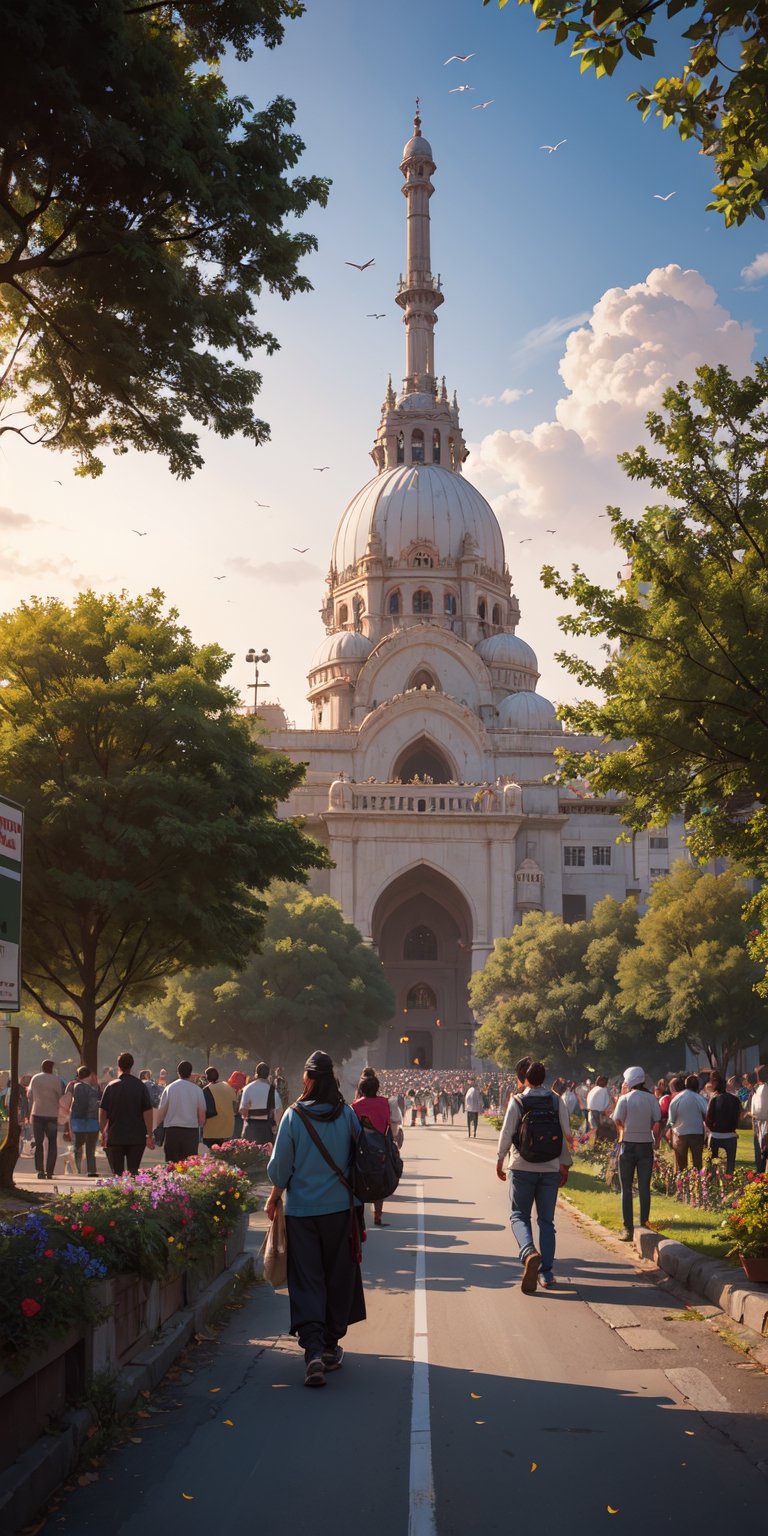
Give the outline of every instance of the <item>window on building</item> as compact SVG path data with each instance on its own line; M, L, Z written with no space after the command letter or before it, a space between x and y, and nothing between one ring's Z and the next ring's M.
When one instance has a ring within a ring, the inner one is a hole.
M651 880L666 876L670 873L668 867L658 867L650 866L650 876Z
M667 850L669 845L669 841L667 836L650 836L649 841L649 848L652 850Z
M441 439L440 432L434 428L432 442L432 462L439 465L441 458Z
M432 989L425 983L418 983L409 990L406 999L406 1005L408 1009L421 1010L434 1010L436 1006L436 996Z
M402 430L398 433L396 451L396 460L397 464L403 464L405 455L404 452L404 435Z
M436 961L438 957L437 940L433 931L425 925L420 925L410 931L405 938L403 956L404 960L429 961Z
M437 685L434 676L426 669L421 669L414 674L408 685L409 689L415 689L426 688L432 690L437 690Z
M432 613L433 609L432 595L430 591L423 589L418 589L413 595L413 601L412 610L414 614L428 615Z
M456 449L454 437L449 437L449 459L451 469L456 469Z
M416 568L433 568L434 564L434 557L428 550L418 549L412 553L410 560L411 567Z
M610 845L592 845L592 863L593 867L611 867L611 859L612 849Z
M338 625L341 626L347 624L349 616L349 612L347 604L341 604L338 611Z
M582 845L565 845L563 850L564 854L564 866L581 868L585 867L585 847Z
M500 626L502 621L501 618L501 609L499 604L494 604L492 612L492 623L496 626Z
M586 906L586 894L563 894L563 920L567 925L586 920L587 913Z
M444 592L444 615L452 617L457 614L457 599L454 593L450 592Z
M487 606L484 598L479 598L477 605L477 615L481 622L485 622L487 617Z
M421 428L416 428L412 431L411 438L411 457L412 463L424 463L424 434Z
M402 610L402 605L401 594L399 589L389 593L387 600L387 613L391 616L396 616L400 614Z

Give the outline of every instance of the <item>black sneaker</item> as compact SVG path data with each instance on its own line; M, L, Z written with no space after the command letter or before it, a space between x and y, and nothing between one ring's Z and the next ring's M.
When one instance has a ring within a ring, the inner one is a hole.
M536 1291L539 1272L541 1267L541 1257L537 1250L530 1250L524 1261L521 1289L524 1294L532 1294Z
M344 1349L340 1344L334 1347L324 1350L322 1356L322 1363L326 1373L337 1370L342 1367L344 1356Z
M325 1366L321 1355L308 1360L306 1367L304 1385L308 1387L322 1387L326 1384L325 1379Z

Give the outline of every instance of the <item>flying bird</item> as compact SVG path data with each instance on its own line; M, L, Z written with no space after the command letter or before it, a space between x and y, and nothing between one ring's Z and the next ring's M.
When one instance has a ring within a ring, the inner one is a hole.
M226 575L220 575L213 578L217 581L220 581L226 579Z
M476 88L468 84L464 84L450 89L449 94L466 92L467 91L472 91Z
M355 268L356 269L361 272L375 264L375 259L372 258L362 264L350 261L345 261L345 264Z
M59 480L57 479L53 482L60 486L62 486L63 483Z
M294 552L298 553L302 555L308 551L308 547L299 548L295 546L292 546Z
M532 542L532 537L528 537L523 539L519 540L519 543L522 544L529 542Z
M323 472L329 469L331 467L326 465L327 466L314 466L313 469L317 472Z
M546 533L551 534L556 534L557 530L553 529L545 529Z
M665 202L669 200L677 194L674 190L668 194L664 195L657 194L653 194L655 200L659 200Z
M444 65L447 65L454 61L465 62L476 56L474 52L466 55L453 55L444 61Z
M143 537L147 536L147 531L142 531L135 529L130 530L139 537Z
M475 104L472 108L472 110L482 110L488 107L493 104L495 99L490 99L478 104Z
M541 150L545 150L551 154L557 151L561 146L567 142L565 138L552 145L546 144L539 146Z
M385 317L385 312L380 313L376 312L374 313L368 313L366 317L371 318L377 319Z
M269 509L270 504L265 504L258 501L253 502L257 507Z

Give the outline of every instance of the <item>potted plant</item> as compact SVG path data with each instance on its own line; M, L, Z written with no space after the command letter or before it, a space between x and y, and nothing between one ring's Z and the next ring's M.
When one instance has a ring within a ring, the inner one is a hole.
M768 1284L768 1175L749 1172L744 1188L732 1201L723 1224L733 1237L734 1243L731 1253L737 1255L748 1278L756 1282Z

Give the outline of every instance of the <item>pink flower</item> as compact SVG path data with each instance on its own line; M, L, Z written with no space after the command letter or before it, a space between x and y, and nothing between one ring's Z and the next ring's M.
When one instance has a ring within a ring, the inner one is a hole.
M103 1234L97 1234L95 1238L95 1243L105 1243L105 1238Z

